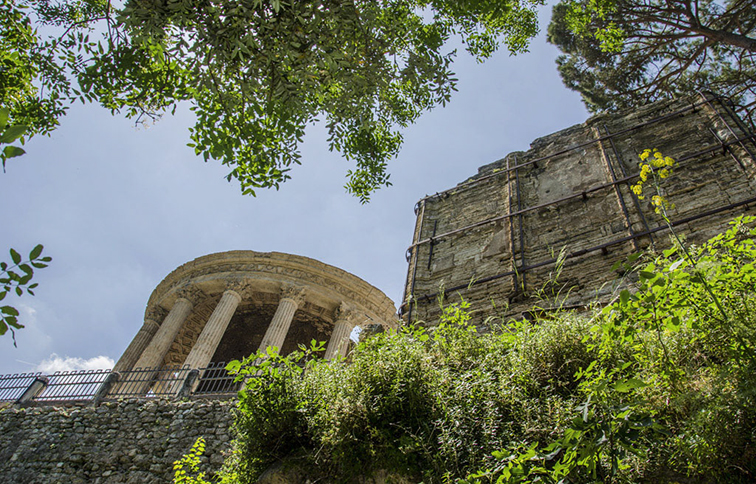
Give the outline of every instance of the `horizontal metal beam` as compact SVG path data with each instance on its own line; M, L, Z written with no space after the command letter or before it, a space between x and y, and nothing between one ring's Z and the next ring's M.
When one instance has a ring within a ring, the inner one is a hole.
M407 248L408 252L418 246L429 243L432 241L436 242L440 239L444 238L482 226L504 220L536 210L581 197L585 198L589 194L594 192L612 188L617 185L629 182L639 177L637 173L613 181L591 187L583 191L574 193L570 195L551 201L525 208L520 210L481 221L453 230L436 235L434 237L421 240ZM686 155L677 159L678 166L679 165L691 159L723 149L723 145L717 143L717 145ZM738 143L745 140L756 138L756 134L752 134L724 144L725 147Z
M601 137L577 144L551 154L517 165L512 166L459 184L452 188L424 197L419 201L425 201L442 197L450 192L471 187L486 180L506 174L513 170L541 162L583 147L606 140L610 140L614 137L678 116L702 106L707 105L708 100L697 103L693 103L689 106L673 112L618 131ZM715 96L710 99L715 100L722 98L721 96Z
M541 262L524 267L517 268L517 271L509 271L471 281L471 282L448 288L442 291L417 297L414 301L423 301L427 302L437 298L441 293L445 296L452 292L467 290L473 286L485 283L515 274L515 272L522 273L552 264L556 262L558 258L552 258ZM663 225L633 235L620 238L601 244L566 254L565 261L588 254L592 252L601 251L613 246L617 245L664 230L668 230L669 226ZM680 225L746 205L756 203L756 196L751 198L724 206L671 222L672 227ZM399 309L400 317L403 313L403 310L406 304L403 304Z

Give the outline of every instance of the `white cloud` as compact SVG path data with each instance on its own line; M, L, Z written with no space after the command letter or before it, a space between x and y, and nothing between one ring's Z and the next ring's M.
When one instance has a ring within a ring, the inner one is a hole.
M61 357L54 353L44 360L36 367L36 371L44 373L53 373L59 371L91 370L100 369L109 369L113 367L115 361L111 358L106 356L98 356L88 359L67 356Z

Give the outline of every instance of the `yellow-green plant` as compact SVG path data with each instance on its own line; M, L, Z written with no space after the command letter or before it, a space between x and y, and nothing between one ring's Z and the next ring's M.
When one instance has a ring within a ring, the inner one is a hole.
M639 165L640 170L638 182L632 186L632 190L640 200L644 200L643 190L643 186L649 182L652 184L655 191L651 200L656 212L666 218L666 209L675 207L663 195L659 181L667 178L671 175L676 164L674 159L664 155L656 149L647 149L639 155L641 161Z
M183 456L173 464L174 474L173 484L211 484L205 478L205 473L199 471L199 466L201 457L204 453L205 449L205 441L203 437L199 437L195 442L188 453Z
M698 277L724 319L728 320L728 316L719 300L712 290L689 251L675 230L668 214L668 209L674 209L674 204L670 203L661 186L661 181L671 175L676 163L674 159L663 154L654 148L645 150L639 156L641 160L640 165L639 181L631 188L641 201L644 197L643 192L643 184L650 184L654 192L651 199L655 212L661 216L677 244L693 269L694 274Z

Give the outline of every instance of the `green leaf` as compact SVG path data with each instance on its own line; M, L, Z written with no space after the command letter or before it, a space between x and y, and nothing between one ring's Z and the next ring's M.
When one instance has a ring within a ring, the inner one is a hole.
M0 108L0 131L4 130L7 124L8 119L10 114L10 110L6 107L2 107L4 108Z
M18 310L15 307L11 306L2 306L4 307L0 307L0 312L12 316L18 316L19 314Z
M3 150L3 154L5 158L13 158L19 156L20 156L26 153L22 148L14 146L6 146Z
M41 254L43 250L43 244L39 244L33 248L29 255L29 259L32 260L37 259Z
M229 373L238 373L238 372L241 367L241 363L237 360L233 360L227 364L226 369Z
M626 393L634 389L649 386L640 380L633 378L627 380L618 382L614 386L614 390L622 393Z
M21 256L15 249L11 248L10 250L10 254L14 264L18 264L21 262L22 258Z
M19 138L27 131L28 127L25 125L15 125L7 128L4 133L0 137L0 143L11 143Z

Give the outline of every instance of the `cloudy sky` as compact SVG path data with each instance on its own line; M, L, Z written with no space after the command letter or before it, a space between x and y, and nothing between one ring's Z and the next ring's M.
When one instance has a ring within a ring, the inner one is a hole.
M412 206L423 196L451 187L477 172L478 167L501 158L511 151L524 150L536 138L584 121L588 116L577 94L563 87L554 62L559 52L546 42L543 32L532 44L530 53L511 58L504 49L484 64L478 64L462 51L455 66L460 88L448 106L427 114L405 133L405 144L399 157L390 164L392 187L381 189L367 206L345 193L343 186L350 164L327 150L324 132L317 127L308 133L302 151L302 165L293 169L291 179L278 191L263 191L255 198L241 195L237 184L226 182L227 169L216 163L205 163L186 146L192 117L186 106L149 127L135 128L133 123L96 106L74 106L50 138L34 138L26 147L27 155L9 161L6 174L0 174L0 188L5 209L0 210L0 251L6 254L10 246L26 254L39 242L54 261L34 277L39 286L35 297L7 298L19 309L25 328L16 333L18 348L14 348L9 334L0 338L0 374L108 366L119 357L141 325L147 298L158 283L180 264L209 253L238 249L284 252L311 257L351 272L384 291L398 304L407 267L403 253L411 242L415 219ZM542 10L541 25L545 31L550 11Z

